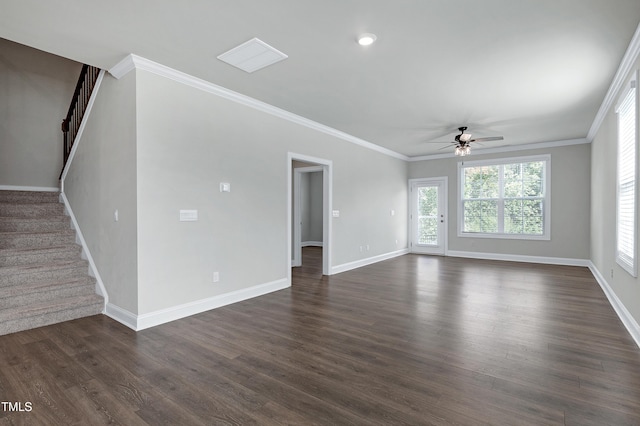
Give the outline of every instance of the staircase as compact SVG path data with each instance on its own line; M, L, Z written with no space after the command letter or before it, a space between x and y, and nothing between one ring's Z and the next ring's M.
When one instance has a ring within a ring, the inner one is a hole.
M95 293L95 280L88 275L88 262L82 259L80 246L75 243L75 231L70 228L69 217L64 215L63 205L58 202L59 193L43 192L0 191L0 335L6 334L101 313L103 309L104 299Z

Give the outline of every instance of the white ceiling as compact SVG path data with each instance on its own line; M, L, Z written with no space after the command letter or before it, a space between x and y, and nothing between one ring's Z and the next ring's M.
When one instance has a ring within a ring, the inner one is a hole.
M475 137L503 135L504 141L486 143L492 147L585 138L640 20L640 0L228 0L194 0L183 2L167 0L3 0L0 12L0 37L72 59L108 69L132 53L260 100L408 156L432 154L445 145L425 142L453 140L457 127L467 125ZM288 59L249 74L220 61L215 57L255 36L288 55ZM365 48L356 44L356 35L370 31L378 36L377 42Z

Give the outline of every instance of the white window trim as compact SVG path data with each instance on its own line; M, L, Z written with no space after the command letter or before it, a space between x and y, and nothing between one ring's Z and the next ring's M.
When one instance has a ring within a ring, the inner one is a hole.
M551 154L519 157L501 158L488 160L462 161L458 162L458 171L457 175L458 179L457 210L458 215L457 220L457 224L458 237L473 238L509 239L522 240L550 240L551 220ZM537 161L545 161L544 191L545 195L544 200L544 231L542 235L532 235L497 233L477 233L463 232L464 226L463 203L462 199L463 189L462 169L468 167L473 167L490 166L529 162L534 162Z
M632 76L624 87L626 89L620 96L615 106L616 120L616 204L616 210L615 215L616 225L615 240L616 238L615 249L615 260L618 265L634 277L638 277L638 219L639 193L638 176L640 172L639 167L639 143L638 145L640 127L639 110L640 102L638 90L638 72L636 71ZM631 266L625 257L621 256L618 247L618 216L619 190L620 186L619 181L618 159L619 151L618 141L619 123L617 114L621 105L630 91L635 91L636 102L635 133L634 143L635 145L635 175L634 180L635 184L634 215L634 236L633 234L634 250Z

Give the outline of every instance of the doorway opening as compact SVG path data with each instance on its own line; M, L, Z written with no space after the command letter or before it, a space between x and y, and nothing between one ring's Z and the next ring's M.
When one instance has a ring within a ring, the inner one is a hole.
M322 257L322 275L330 275L331 267L331 220L332 161L298 154L288 153L288 160L288 247L288 264L289 278L291 278L291 268L302 266L303 260L302 251L304 247L312 248L310 251Z

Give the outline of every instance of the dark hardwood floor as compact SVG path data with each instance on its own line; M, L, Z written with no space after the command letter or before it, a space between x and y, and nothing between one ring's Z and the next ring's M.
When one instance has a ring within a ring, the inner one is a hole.
M320 276L320 249L306 248L303 267L294 269L292 288L135 333L107 317L97 316L0 337L0 425L79 425L102 424L141 425L280 424L546 425L640 425L640 351L616 316L590 272L584 268L408 255L330 277ZM31 411L11 412L4 402L21 403L31 402Z

